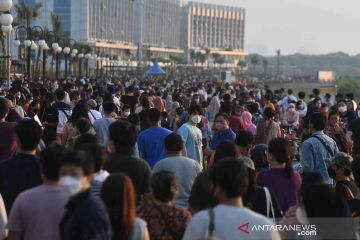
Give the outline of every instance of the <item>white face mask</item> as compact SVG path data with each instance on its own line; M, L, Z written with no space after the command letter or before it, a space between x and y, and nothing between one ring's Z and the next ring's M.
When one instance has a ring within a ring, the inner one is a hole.
M193 115L191 119L193 123L197 124L201 122L201 116L199 115L194 115L194 117Z
M342 107L338 107L339 112L343 113L347 111L347 107L345 106L340 106Z
M81 180L78 179L70 176L65 176L60 178L60 184L61 188L71 196L72 196L80 192L82 187Z
M130 112L125 112L122 114L126 117L128 117L130 114Z

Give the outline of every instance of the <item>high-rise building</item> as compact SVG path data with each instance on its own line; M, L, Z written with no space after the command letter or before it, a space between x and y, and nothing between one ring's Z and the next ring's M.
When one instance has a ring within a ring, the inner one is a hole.
M71 37L78 41L88 44L95 49L93 50L103 55L116 56L121 56L126 54L130 51L136 51L137 47L134 43L135 1L125 0L77 0L75 1L71 1Z
M55 4L53 4L53 13L59 16L62 23L63 30L64 34L69 35L70 35L71 29L71 1L73 0L54 0L55 2ZM43 1L43 6L47 4L47 0Z
M188 54L191 50L198 51L202 51L209 48L212 52L216 52L227 57L234 60L244 56L244 39L245 17L245 9L241 8L196 2L190 2L183 7L182 18L182 23L181 30L182 34L181 39L182 47Z

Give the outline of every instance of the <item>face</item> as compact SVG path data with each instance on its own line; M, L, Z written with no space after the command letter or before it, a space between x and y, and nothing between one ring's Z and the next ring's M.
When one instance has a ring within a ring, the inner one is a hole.
M338 124L340 119L338 115L331 115L329 118L329 124L333 126L333 125L337 125Z
M223 116L220 116L216 118L215 121L215 129L218 131L222 131L227 129L228 127L228 123Z
M321 101L319 100L315 102L315 107L318 109L322 108L321 107Z

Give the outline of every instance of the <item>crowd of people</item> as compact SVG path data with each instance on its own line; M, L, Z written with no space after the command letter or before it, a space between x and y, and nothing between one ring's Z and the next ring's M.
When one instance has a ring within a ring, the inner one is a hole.
M106 81L70 78L47 85L40 85L22 80L13 81L12 88L0 91L0 239L18 240L61 239L65 240L172 239L308 239L297 232L279 227L262 231L251 231L251 225L267 225L284 226L293 224L316 225L316 239L334 238L356 239L359 232L357 226L352 227L349 221L360 217L360 109L352 94L321 94L317 88L310 94L281 89L271 90L267 87L247 85L241 82L227 83L200 76L184 76L176 80L157 78L111 78ZM338 219L335 225L327 225L318 218Z

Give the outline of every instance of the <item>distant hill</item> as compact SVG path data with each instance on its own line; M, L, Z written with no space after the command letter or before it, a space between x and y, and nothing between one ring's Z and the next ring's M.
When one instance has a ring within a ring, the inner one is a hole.
M297 54L284 56L280 56L281 72L290 75L294 74L301 75L316 75L317 71L322 70L329 70L337 72L337 76L343 76L360 77L360 54L353 56L347 54L342 52L338 52L336 53L321 55L311 55ZM276 72L276 65L277 57L275 56L273 57L267 57L268 63L268 71ZM257 67L258 71L263 71L264 67L263 65L262 56L258 55L260 60ZM252 54L246 59L250 67L252 62L250 61Z

